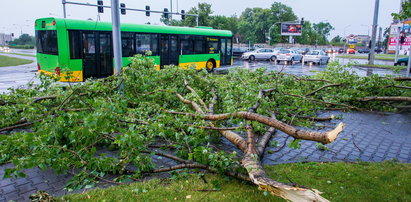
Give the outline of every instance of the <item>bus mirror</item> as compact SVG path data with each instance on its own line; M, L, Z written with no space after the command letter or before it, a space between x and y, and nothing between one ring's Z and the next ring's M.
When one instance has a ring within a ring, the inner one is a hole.
M126 6L124 3L120 3L120 10L122 15L126 15L126 8L125 10Z
M146 16L150 16L150 6L146 6Z
M181 10L181 19L184 20L185 20L185 10Z
M102 0L98 0L97 3L99 5L98 8L98 13L104 13L104 8L102 7L103 5L103 1Z

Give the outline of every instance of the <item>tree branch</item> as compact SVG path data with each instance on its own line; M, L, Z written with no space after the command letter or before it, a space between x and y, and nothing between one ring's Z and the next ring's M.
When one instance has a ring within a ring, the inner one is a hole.
M339 86L341 86L341 84L327 84L329 85L325 85L305 95L305 97L307 97L313 95L318 92L322 90L323 89L330 87Z
M411 97L404 97L398 96L396 97L369 97L359 98L356 100L363 101L404 101L411 102Z
M265 116L254 113L246 112L237 112L233 113L213 115L205 115L200 117L206 120L216 121L217 120L226 120L232 118L240 118L259 122L261 123L275 128L297 139L301 139L315 141L320 142L326 144L333 142L342 131L344 127L343 123L338 124L338 126L333 130L326 132L306 131L295 128L287 124L275 119ZM193 116L198 116L197 114Z

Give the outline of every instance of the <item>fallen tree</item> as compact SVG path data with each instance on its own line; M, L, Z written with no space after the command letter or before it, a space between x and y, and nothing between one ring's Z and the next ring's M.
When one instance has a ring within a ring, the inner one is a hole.
M184 70L174 67L169 67L159 71L155 70L152 59L136 56L131 66L124 69L120 79L112 77L102 80L92 80L72 86L60 85L53 82L53 78L42 76L40 85L27 89L17 89L8 94L1 94L0 114L4 114L0 120L0 149L0 164L11 162L16 166L5 171L5 177L23 176L21 169L34 167L47 168L51 167L58 172L72 172L76 176L66 185L69 190L91 186L100 181L116 183L125 183L141 179L144 175L186 169L219 173L254 183L261 189L291 201L326 201L317 190L293 183L280 182L267 176L261 163L265 150L276 131L282 131L291 138L319 142L325 144L333 143L343 131L344 123L337 124L334 129L324 132L304 129L318 121L333 120L334 116L322 118L316 117L319 111L337 107L343 110L385 110L394 111L408 103L406 99L386 103L362 101L370 97L409 97L411 93L407 82L378 76L360 77L350 71L348 67L333 63L325 71L310 77L299 77L277 72L266 73L264 69L252 71L237 69L226 75L215 75L193 69ZM174 161L175 165L163 167L154 163L153 156L160 156ZM229 150L215 146L224 137L239 150ZM106 175L116 175L114 180L107 179ZM387 88L387 86L401 86L406 88ZM119 90L120 83L124 87Z

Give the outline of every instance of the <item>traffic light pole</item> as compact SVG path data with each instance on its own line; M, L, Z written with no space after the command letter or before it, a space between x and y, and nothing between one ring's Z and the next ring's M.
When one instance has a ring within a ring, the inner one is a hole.
M64 11L62 12L65 12L65 4L69 4L85 6L97 7L108 8L112 8L112 6L101 5L86 3L73 2L64 0L62 1L64 2L63 7ZM166 13L166 12L162 11L148 10L142 9L126 8L122 8L122 9L131 11L146 12L163 14ZM196 17L196 23L198 27L198 16L200 15L194 14L180 13L176 12L176 13L171 12L167 12L169 14L179 15L192 16Z
M66 17L66 0L62 0L63 10L63 15L65 19Z
M371 48L369 58L369 64L372 65L374 64L375 57L375 53L376 37L378 19L379 7L379 0L375 0L374 18L373 20L372 35Z
M111 5L112 7L111 11L112 19L112 28L113 46L114 58L115 68L115 72L116 76L119 76L121 71L122 65L122 60L121 43L120 22L119 4L119 0L111 0Z

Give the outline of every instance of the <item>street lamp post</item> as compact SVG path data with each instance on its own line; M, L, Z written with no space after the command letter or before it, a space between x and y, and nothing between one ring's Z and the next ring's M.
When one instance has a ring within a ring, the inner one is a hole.
M282 22L277 22L273 24L269 29L269 35L268 33L269 41L269 45L271 45L272 38L271 35L271 29L277 24L281 23Z
M369 64L372 65L374 64L375 54L376 36L378 19L379 7L379 0L375 0L375 4L374 15L372 31L371 48L369 55Z
M344 29L344 37L343 35L344 39L344 56L346 52L346 46L347 40L346 33L346 29L352 25L347 25Z

